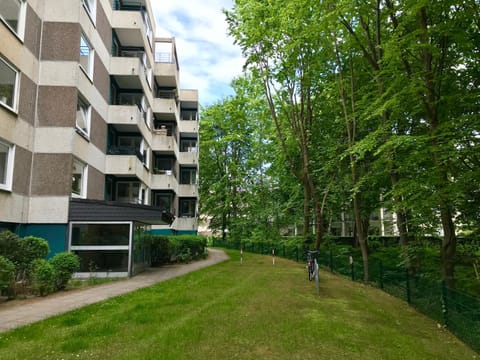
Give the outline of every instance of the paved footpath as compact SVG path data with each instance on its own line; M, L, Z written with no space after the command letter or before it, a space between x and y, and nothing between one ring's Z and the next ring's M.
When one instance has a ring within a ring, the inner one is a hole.
M69 291L56 293L44 298L34 298L29 300L8 302L0 305L0 332L4 332L14 328L29 324L56 315L110 298L150 286L163 281L170 279L225 261L229 258L223 251L214 249L209 249L209 255L207 259L193 262L188 264L178 264L155 268L151 268L140 274L128 279L104 284L84 289L77 289Z

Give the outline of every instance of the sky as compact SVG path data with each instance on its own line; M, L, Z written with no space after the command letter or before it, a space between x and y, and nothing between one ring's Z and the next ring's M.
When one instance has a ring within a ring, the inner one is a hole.
M232 94L230 84L233 79L241 74L244 61L238 46L233 45L233 39L227 33L227 25L222 9L231 9L233 5L233 0L152 0L151 2L156 22L156 37L175 37L176 46L180 70L180 87L184 89L199 89L199 101L202 106L208 106Z

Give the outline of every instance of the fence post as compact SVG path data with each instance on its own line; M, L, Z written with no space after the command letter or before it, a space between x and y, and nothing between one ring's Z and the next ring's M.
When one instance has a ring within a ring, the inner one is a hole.
M351 256L349 256L349 260L351 269L351 277L352 281L355 281L355 277L354 264L353 257Z
M441 285L441 292L442 312L445 326L448 327L448 309L447 294L447 290L446 285L444 280L442 280Z
M409 270L410 269L406 268L406 283L407 301L409 305L411 302L411 292L410 285Z
M379 268L380 266L380 287L383 291L384 288L383 277L383 261L380 261Z
M333 253L332 249L330 249L329 254L329 264L330 270L333 274Z

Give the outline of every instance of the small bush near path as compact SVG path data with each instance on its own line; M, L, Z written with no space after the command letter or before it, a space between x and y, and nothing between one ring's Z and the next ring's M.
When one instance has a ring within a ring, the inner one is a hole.
M204 257L206 253L207 240L206 237L199 235L184 235L174 236L154 235L151 237L152 263L153 266L157 266L173 262L179 262L186 263Z
M53 266L55 273L55 286L57 290L64 290L68 282L72 277L73 273L79 269L80 265L80 261L77 255L70 253L58 253L48 261Z
M261 359L290 360L294 359L363 360L434 360L477 359L478 355L433 321L415 311L405 303L377 289L347 280L326 272L321 272L320 295L316 294L315 285L307 280L304 265L280 258L272 265L271 257L245 253L241 264L238 251L228 251L231 259L223 263L122 296L117 297L40 322L5 333L0 333L0 356L1 360L20 359L160 359L164 360L199 359Z

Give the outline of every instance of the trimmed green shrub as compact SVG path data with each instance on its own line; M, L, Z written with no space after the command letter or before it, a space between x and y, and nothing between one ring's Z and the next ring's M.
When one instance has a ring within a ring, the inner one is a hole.
M205 255L205 251L207 243L207 239L205 236L195 235L165 236L157 235L152 237L152 265L156 266L168 263L173 261L188 262L192 260L201 258Z
M37 259L32 262L31 266L32 270L33 286L40 296L44 296L52 292L55 286L55 271L53 266L48 262L44 259Z
M19 257L21 256L21 252L19 250L20 245L19 244L20 238L15 234L7 230L0 232L0 255L13 262L14 264L19 262Z
M49 254L49 249L48 242L44 239L32 236L27 236L19 240L19 251L21 254L16 265L17 267L17 273L20 272L20 277L26 279L30 278L33 268L33 262L38 259L43 259Z
M13 288L15 272L15 266L12 261L0 255L0 294L5 294L10 297L13 293Z
M55 286L57 290L64 290L68 282L72 277L73 273L79 269L80 265L80 261L78 256L72 253L58 253L48 261L53 266L55 273Z

